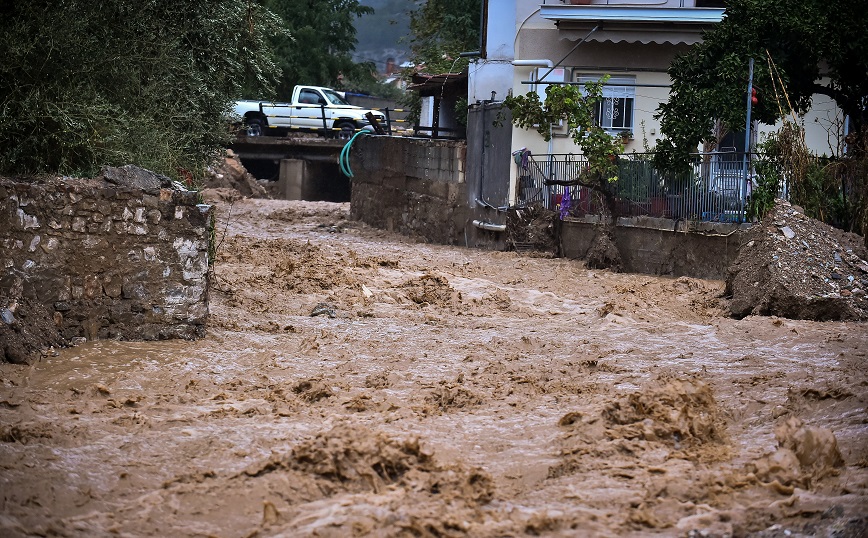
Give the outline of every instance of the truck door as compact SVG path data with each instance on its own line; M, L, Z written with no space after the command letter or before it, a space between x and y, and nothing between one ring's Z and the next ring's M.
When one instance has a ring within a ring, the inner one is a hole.
M297 101L293 109L292 126L307 129L323 129L323 112L322 105L327 105L325 98L317 91L313 89L300 89ZM330 128L330 122L326 122L328 123Z
M292 107L287 103L262 102L262 112L266 115L269 126L288 127L291 125L291 116L293 111Z

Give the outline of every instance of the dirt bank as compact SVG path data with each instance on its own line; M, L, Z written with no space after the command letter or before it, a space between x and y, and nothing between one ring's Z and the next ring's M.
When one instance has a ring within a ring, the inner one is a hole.
M0 364L0 535L121 536L766 536L863 536L868 530L868 432L865 427L868 333L865 323L801 321L752 315L733 320L720 298L725 283L592 271L575 261L420 244L348 221L348 205L267 200L236 200L230 222L221 221L209 335L199 342L95 342L64 350L28 366Z
M779 316L796 319L831 320L868 320L868 253L864 246L864 239L858 235L847 233L804 215L801 209L779 199L774 209L767 214L761 223L750 228L735 263L728 270L726 293L731 296L730 310L735 317L742 317L749 314Z

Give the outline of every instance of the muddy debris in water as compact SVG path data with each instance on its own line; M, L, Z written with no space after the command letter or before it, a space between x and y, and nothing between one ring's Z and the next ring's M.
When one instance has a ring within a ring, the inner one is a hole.
M580 536L858 536L868 497L868 447L863 419L868 383L868 333L863 322L821 322L754 316L730 318L720 298L724 282L595 271L578 261L426 244L349 221L349 205L242 198L232 204L217 202L218 229L227 231L215 261L208 337L194 342L89 341L28 365L0 364L0 466L3 470L1 536L441 536L445 537ZM338 318L309 315L320 302L334 306ZM840 466L829 437L810 428L833 432ZM341 234L318 225L344 223Z
M310 314L311 317L323 316L333 319L337 317L337 313L335 308L332 304L325 302L321 302L316 305L313 309Z
M422 306L428 306L447 307L455 305L460 300L460 296L450 285L448 280L445 276L437 274L426 274L408 281L402 286L409 299L413 302Z
M830 429L807 425L798 418L790 417L776 426L774 432L778 447L773 454L756 460L750 468L757 478L765 483L773 484L780 493L792 493L792 488L786 487L793 485L808 489L812 482L837 473L837 469L845 465L834 434Z
M709 443L723 443L725 439L725 430L723 418L709 386L702 381L689 379L661 379L626 397L607 406L602 414L609 426L607 436L670 443L677 449Z
M334 392L330 386L322 379L311 379L309 380L304 380L296 384L292 389L294 393L304 400L310 403L315 403L327 398L334 396Z

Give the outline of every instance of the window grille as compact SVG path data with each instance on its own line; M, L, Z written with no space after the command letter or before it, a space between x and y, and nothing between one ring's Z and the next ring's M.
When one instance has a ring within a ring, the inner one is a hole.
M595 113L595 119L600 126L608 130L633 130L633 118L636 77L610 77L602 92L603 98L598 104ZM576 82L582 83L582 90L584 94L584 84L588 82L597 82L603 75L576 75Z

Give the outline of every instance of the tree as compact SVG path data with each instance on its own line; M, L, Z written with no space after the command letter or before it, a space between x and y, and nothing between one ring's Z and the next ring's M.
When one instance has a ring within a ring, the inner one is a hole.
M200 172L228 138L227 112L244 87L264 87L274 80L277 69L266 38L280 31L279 20L253 0L149 0L117 0L107 3L84 0L32 0L0 3L0 19L4 20L0 40L0 141L0 170L9 173L47 172L80 175L92 174L102 165L136 164L177 178L181 170Z
M608 75L595 82L587 82L583 88L577 85L547 85L545 102L540 102L537 92L530 92L522 96L508 96L503 103L512 113L512 122L522 129L535 129L547 142L552 136L550 126L564 119L570 136L588 160L588 167L580 176L570 180L556 182L561 185L579 185L590 188L600 194L605 202L609 217L613 217L616 211L614 184L617 180L618 167L614 158L624 151L624 147L620 140L606 132L595 120L597 105L603 100L602 87L608 80Z
M317 85L341 88L342 77L357 81L371 81L376 68L372 63L355 64L350 56L357 42L353 19L373 12L372 8L360 4L359 0L263 0L266 6L282 18L289 32L288 36L274 36L273 43L282 73L277 88L277 99L289 100L294 86L298 84ZM257 94L249 97L262 97Z
M669 101L660 106L657 117L661 120L661 129L667 138L658 143L657 165L666 169L686 168L688 152L695 150L700 142L713 141L714 122L719 119L729 130L742 130L746 120L746 94L749 57L755 59L754 84L758 92L758 102L753 108L751 118L770 125L789 111L783 92L785 90L795 111L801 114L809 109L814 93L828 96L850 117L851 131L864 138L868 114L868 1L864 0L731 0L720 23L704 35L703 41L675 59L669 69L672 85Z
M416 72L431 74L456 73L464 71L469 64L470 59L459 55L463 52L471 52L479 49L481 0L426 0L418 4L418 8L410 12L411 50L411 61L415 66L404 75L408 79ZM421 99L416 92L408 92L403 103L411 111L408 117L408 121L418 121L421 110ZM456 110L458 117L466 117L467 101L463 99L456 104L463 110Z
M454 72L465 69L470 59L459 57L460 53L478 50L479 46L480 18L480 0L427 0L410 14L410 26L412 38L410 44L413 61L418 69L430 74Z

